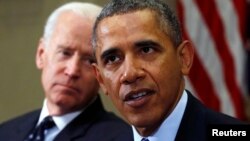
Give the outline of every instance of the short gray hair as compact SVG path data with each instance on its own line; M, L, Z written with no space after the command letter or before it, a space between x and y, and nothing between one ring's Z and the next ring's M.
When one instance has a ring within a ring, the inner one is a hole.
M100 12L102 8L99 6L91 3L77 2L71 2L63 5L53 11L48 18L44 28L43 38L44 38L46 45L48 42L48 40L52 34L54 30L57 20L60 15L61 14L66 11L71 11L83 16L88 16L86 17L92 18L95 20L98 15Z
M106 18L111 17L115 15L120 15L128 13L146 9L150 10L156 14L156 19L159 24L159 28L160 28L165 32L167 36L169 36L175 47L178 47L180 43L181 45L182 39L182 34L180 25L178 19L175 14L170 8L165 1L161 0L112 0L107 4L105 5L97 19L94 26L92 38L92 45L95 51L97 44L98 41L97 28L102 20Z

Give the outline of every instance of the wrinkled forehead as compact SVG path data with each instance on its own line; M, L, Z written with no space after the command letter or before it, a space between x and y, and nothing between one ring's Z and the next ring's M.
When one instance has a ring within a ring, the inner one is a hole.
M144 11L136 11L136 12L117 15L104 19L99 25L97 32L98 36L97 48L96 49L96 55L97 59L102 53L107 51L108 50L118 50L122 52L127 51L131 49L133 50L138 44L139 43L151 43L163 44L163 40L165 40L169 37L165 35L165 34L159 27L159 23L155 20L155 16L152 12L147 10L142 10Z
M96 35L98 39L97 41L98 47L101 46L100 41L101 40L105 39L107 35L120 34L126 36L126 35L129 36L130 35L126 32L133 33L131 30L138 31L138 29L143 28L143 30L147 30L151 28L155 28L159 27L157 22L156 22L154 13L148 10L139 10L137 11L131 12L123 14L115 15L105 18L99 23L97 28L96 29Z
M99 43L100 39L101 39L105 38L106 34L111 34L115 33L119 30L123 30L124 32L129 31L132 29L145 28L145 29L149 28L153 28L155 29L159 27L160 28L158 20L157 20L155 12L152 12L152 11L148 9L143 9L145 10L139 10L127 13L119 14L108 17L105 18L101 20L96 28L95 35L97 39L95 41L97 42L95 42L98 47L102 44Z

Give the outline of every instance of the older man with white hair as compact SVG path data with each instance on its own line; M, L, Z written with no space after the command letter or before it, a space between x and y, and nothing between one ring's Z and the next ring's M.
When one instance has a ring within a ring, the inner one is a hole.
M8 141L74 141L79 140L84 141L127 141L132 140L132 131L130 126L113 114L105 111L98 94L99 85L96 79L91 65L95 60L92 52L91 39L92 29L96 18L102 8L94 4L86 3L73 2L64 5L55 10L49 17L46 24L43 37L40 39L36 55L36 66L41 72L41 79L44 90L45 96L42 109L34 111L6 122L0 125L0 141Z

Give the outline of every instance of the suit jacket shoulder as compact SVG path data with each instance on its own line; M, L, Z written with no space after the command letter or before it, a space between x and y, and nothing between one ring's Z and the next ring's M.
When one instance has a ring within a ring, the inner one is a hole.
M98 140L105 141L133 141L133 135L132 131L131 126L121 119L112 113L105 111L100 99L99 97L90 105L78 116L63 129L57 136L54 140L57 141L100 141ZM0 126L0 140L7 141L23 141L35 126L39 118L41 110L36 111L32 112L3 123Z
M18 141L21 141L25 139L25 138L30 132L36 124L40 114L40 110L36 110L36 111L31 112L18 117L5 122L0 125L0 140Z
M86 108L84 112L83 112L76 118L63 129L55 139L55 141L79 141L96 141L100 140L105 141L132 141L133 139L132 130L130 125L129 125L121 119L112 113L105 111L101 102L100 98L99 97L95 100L96 101Z
M206 107L189 92L187 92L188 94L188 100L186 108L176 137L176 141L184 141L182 140L189 141L205 141L206 139L206 130L208 126L208 125L217 124L245 124L245 123L237 119L221 113L217 112L214 111Z

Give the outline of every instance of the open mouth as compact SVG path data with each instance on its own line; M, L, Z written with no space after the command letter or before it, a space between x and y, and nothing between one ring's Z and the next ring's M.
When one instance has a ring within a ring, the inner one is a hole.
M143 90L135 91L131 92L125 96L125 101L134 101L142 99L145 97L149 96L155 93L155 91L154 90L144 89Z

